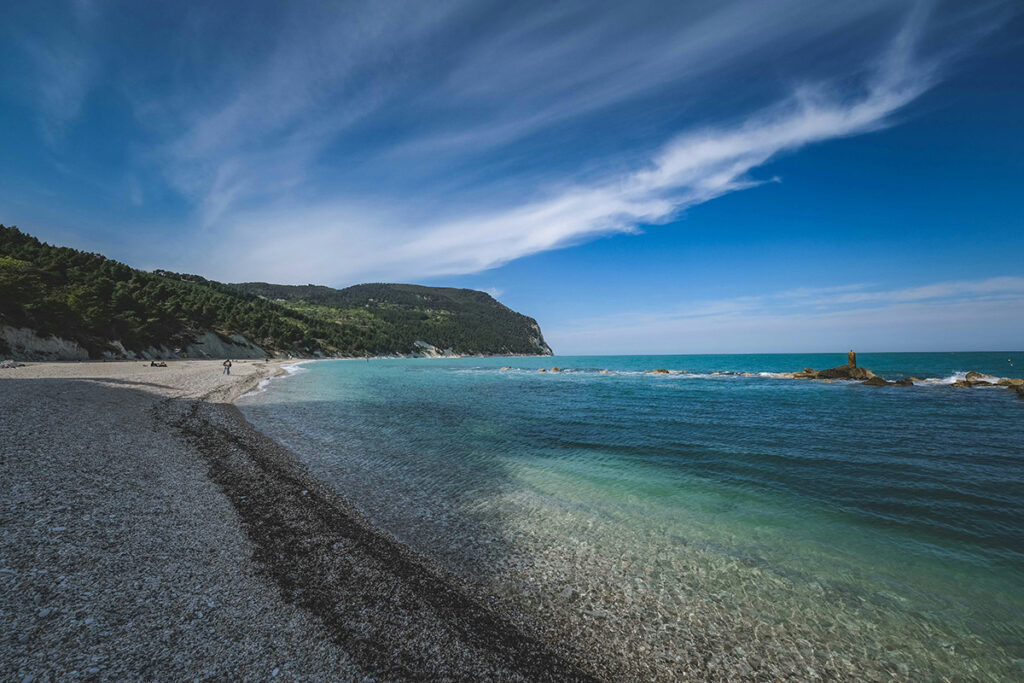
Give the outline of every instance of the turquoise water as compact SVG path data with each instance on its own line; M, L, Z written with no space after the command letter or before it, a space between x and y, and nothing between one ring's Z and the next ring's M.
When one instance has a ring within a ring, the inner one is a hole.
M652 677L673 678L682 666L699 666L728 675L759 671L808 677L1011 679L1024 676L1024 401L1005 388L958 389L948 385L969 369L1011 378L1024 376L1024 353L861 354L859 363L890 379L913 376L924 380L914 387L866 387L855 383L788 380L772 374L845 363L845 355L653 356L341 361L315 362L239 403L250 421L297 452L309 466L388 532L518 608L538 614L576 638L597 638L615 656L648 661ZM666 375L644 373L656 367L688 373ZM536 372L557 365L564 373Z

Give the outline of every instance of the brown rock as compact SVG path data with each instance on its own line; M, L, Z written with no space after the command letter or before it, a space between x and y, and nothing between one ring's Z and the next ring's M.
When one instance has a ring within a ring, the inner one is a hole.
M913 386L914 382L912 378L907 378L899 380L890 383L899 386Z
M661 368L657 368L659 369L655 369L651 372L654 374L670 374L669 370Z
M960 388L969 388L973 386L973 383L966 380L956 380L949 386Z
M998 380L997 384L1001 386L1006 386L1013 387L1020 386L1024 385L1024 379L1016 378L1002 378Z
M873 376L865 381L861 382L862 385L871 386L885 386L893 384L878 376Z
M828 369L816 372L816 379L839 379L866 380L874 378L875 374L869 369L847 365Z
M993 376L978 372L974 371L971 371L965 374L965 380L971 382L980 382L978 381L990 382L996 380L997 378Z

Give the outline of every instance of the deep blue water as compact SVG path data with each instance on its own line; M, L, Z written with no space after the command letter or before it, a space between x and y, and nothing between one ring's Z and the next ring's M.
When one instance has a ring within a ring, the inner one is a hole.
M249 420L299 453L315 473L329 481L385 530L469 578L492 583L522 581L524 557L551 554L544 571L580 575L598 604L614 581L657 578L661 593L684 594L700 581L720 587L715 602L750 620L799 619L809 641L825 590L829 623L848 624L842 635L820 633L831 647L875 658L894 641L912 669L942 675L999 679L1024 670L1024 420L1024 401L1005 388L958 389L948 384L969 369L1009 377L1024 377L1024 352L1004 353L859 354L859 364L891 379L912 376L926 380L914 387L869 387L854 383L787 380L770 374L840 365L846 355L716 355L341 361L313 363L240 403ZM662 558L669 572L641 561L625 571L607 557ZM560 566L556 549L586 547L586 559ZM751 572L772 574L755 598L747 596ZM672 603L651 601L645 609L673 611ZM658 367L688 374L656 375L643 372ZM564 373L536 372L557 365Z

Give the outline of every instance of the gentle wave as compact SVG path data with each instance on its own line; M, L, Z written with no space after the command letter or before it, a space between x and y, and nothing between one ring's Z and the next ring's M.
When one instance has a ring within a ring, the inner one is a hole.
M301 367L303 364L312 362L314 361L299 361L299 362L282 365L281 367L287 375L267 378L260 381L255 389L241 395L239 399L248 398L262 393L266 391L268 386L276 379L284 377L289 377L304 372L309 372L306 368Z

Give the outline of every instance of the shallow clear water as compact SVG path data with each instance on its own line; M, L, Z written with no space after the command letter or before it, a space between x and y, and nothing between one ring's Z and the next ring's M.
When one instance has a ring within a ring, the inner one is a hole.
M539 613L577 638L597 637L619 656L648 662L651 675L669 678L684 665L735 673L751 670L832 677L938 676L995 680L1024 676L1024 401L1004 388L959 389L947 386L958 373L975 370L1001 376L1024 377L1024 353L957 353L953 354L861 354L859 364L889 378L912 376L928 380L914 387L866 387L855 383L784 380L770 373L841 365L846 354L586 357L347 361L317 362L239 402L248 419L290 448L374 521L396 537L520 608ZM685 370L689 374L647 375L654 368ZM536 369L555 365L567 371L541 374ZM756 373L751 376L709 374L722 371Z

